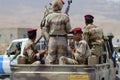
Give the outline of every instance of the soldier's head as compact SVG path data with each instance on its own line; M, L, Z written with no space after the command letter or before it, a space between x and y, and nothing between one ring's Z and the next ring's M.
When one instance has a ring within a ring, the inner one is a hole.
M36 38L36 33L37 29L31 29L33 28L29 29L27 32L29 40L30 39L34 41Z
M89 24L91 24L95 21L93 20L94 18L92 15L88 14L84 16L86 25Z
M52 6L51 7L53 11L61 11L63 7L64 3L64 1L62 0L53 0Z
M74 40L78 41L82 39L82 34L83 32L81 27L77 27L75 28L74 28L70 31L74 34L73 35Z

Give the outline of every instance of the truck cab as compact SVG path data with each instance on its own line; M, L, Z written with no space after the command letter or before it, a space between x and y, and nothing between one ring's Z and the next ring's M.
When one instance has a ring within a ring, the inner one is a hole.
M25 45L26 41L27 43L28 38L23 38L25 39L16 39L12 41L11 42L8 47L4 54L5 55L0 55L0 75L10 75L11 73L11 69L10 65L13 64L11 65L15 64L13 65L18 64L18 60L17 62L19 56L23 56L23 52ZM39 51L40 50L45 48L44 44L45 44L43 36L38 42L36 45L36 47ZM14 52L16 49L16 44L18 44L19 42L20 46L21 50L20 48L20 54L15 57L15 52ZM15 59L12 58L16 57L15 58Z
M21 55L22 56L23 55L23 49L24 49L24 46L27 40L29 40L26 38L25 39L16 39L16 40L11 41L10 45L8 46L7 50L5 52L4 55L0 55L0 75L9 75L11 73L10 64L17 64L17 58L18 58L18 56L20 56ZM15 55L15 53L14 52L16 48L16 45L18 43L20 44L21 50L20 52L22 52L20 53L21 54L16 57L16 59L12 60ZM11 60L12 60L12 61Z

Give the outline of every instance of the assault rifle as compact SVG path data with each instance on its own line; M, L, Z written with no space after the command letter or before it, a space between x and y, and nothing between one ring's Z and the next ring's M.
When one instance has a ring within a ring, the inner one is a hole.
M52 4L50 3L49 2L49 7L45 6L45 10L43 18L40 24L41 30L43 26L44 28L45 22L45 20L46 16L50 14L51 13L52 13L50 10L50 8Z

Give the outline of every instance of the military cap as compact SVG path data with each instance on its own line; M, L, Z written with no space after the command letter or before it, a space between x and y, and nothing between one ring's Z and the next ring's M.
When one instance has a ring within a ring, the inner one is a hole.
M50 7L54 10L52 11L57 11L62 9L64 4L64 1L62 0L53 0L52 6Z
M29 33L36 32L38 30L36 29L30 28L30 30L29 28L27 32Z
M70 31L74 34L79 33L83 33L83 32L81 27L77 27L75 28L74 28Z
M94 19L94 16L93 16L89 14L88 14L84 16L86 20L87 19Z

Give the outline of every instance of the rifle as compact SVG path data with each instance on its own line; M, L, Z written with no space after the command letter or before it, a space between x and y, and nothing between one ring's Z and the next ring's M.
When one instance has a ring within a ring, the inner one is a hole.
M46 44L45 47L47 45L47 41L48 39L47 38L48 38L48 34L45 33L45 31L43 31L43 28L45 24L45 19L47 15L51 13L50 10L50 8L52 4L50 3L49 2L49 7L45 6L45 10L43 18L41 21L40 26L40 28L42 32L41 36L38 38L34 44L35 45L39 42L42 37L44 37L46 43L44 44ZM47 35L47 37L45 36Z
M65 12L68 16L69 8L70 10L70 5L72 2L72 0L68 0L68 5L65 11Z
M42 37L41 35L34 44L35 46L37 44Z
M50 3L49 2L49 7L45 6L45 10L43 18L40 24L41 30L43 26L44 28L45 22L45 20L46 16L50 14L51 13L52 13L50 10L50 8L52 4Z

